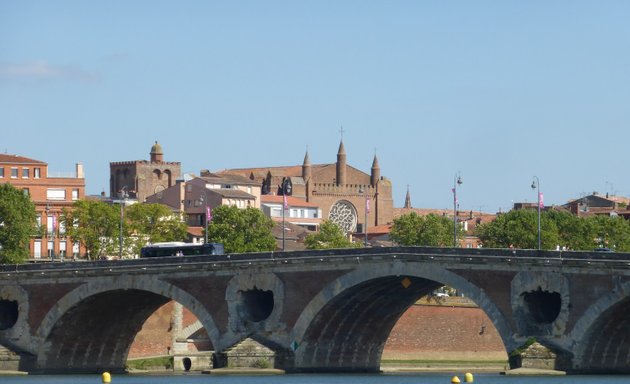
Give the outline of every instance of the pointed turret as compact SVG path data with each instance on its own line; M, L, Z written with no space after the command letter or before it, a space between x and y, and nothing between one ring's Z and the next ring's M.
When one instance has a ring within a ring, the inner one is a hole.
M373 162L371 169L371 184L372 186L376 186L380 178L380 168L378 163L378 159L375 153L374 157Z
M406 195L404 207L405 208L409 209L412 208L411 201L409 186L407 186L407 190Z
M337 156L336 171L336 185L346 185L346 155L344 145L341 139Z
M302 176L305 182L308 182L311 176L311 164L308 152L308 150L307 149L304 159L302 167Z

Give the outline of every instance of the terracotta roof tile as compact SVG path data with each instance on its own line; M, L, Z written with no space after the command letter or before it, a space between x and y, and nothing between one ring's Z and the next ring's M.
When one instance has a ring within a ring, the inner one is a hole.
M7 154L0 154L0 163L19 164L46 164L45 162L38 160L32 159L17 155Z

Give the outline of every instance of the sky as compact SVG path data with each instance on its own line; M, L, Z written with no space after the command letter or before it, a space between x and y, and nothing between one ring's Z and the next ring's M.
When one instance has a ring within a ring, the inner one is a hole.
M150 146L157 140L163 147L165 161L181 161L183 172L301 164L307 149L312 164L334 163L342 134L349 165L369 173L375 153L383 175L392 181L395 207L402 207L408 187L414 208L452 209L454 181L459 174L463 183L456 188L460 209L489 212L508 211L515 202L534 202L538 198L531 185L535 175L547 206L596 192L630 197L628 169L630 101L630 1L401 1L393 0L371 1L142 1L0 1L0 151L48 162L50 172L71 172L79 161L85 168L87 194L109 193L109 162L149 159Z

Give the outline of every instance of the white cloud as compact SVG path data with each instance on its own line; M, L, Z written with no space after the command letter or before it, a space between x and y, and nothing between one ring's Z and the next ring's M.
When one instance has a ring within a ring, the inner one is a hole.
M58 66L49 64L47 61L32 61L34 62L16 63L0 63L0 77L16 80L41 80L58 79L83 82L93 82L97 81L101 78L97 73L89 72L73 66Z

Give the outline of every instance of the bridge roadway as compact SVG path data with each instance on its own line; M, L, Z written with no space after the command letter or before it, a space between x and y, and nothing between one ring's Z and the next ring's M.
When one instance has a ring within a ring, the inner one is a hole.
M249 336L276 352L275 365L290 372L375 372L379 370L381 353L390 331L404 311L421 297L443 285L451 286L476 302L486 313L503 339L507 352L513 351L532 336L556 353L555 367L572 372L630 372L630 255L617 253L408 247L379 248L242 254L87 262L64 262L0 266L0 344L20 354L20 369L32 372L94 372L123 370L129 348L145 320L164 303L174 299L194 313L207 332L220 365L223 351Z

